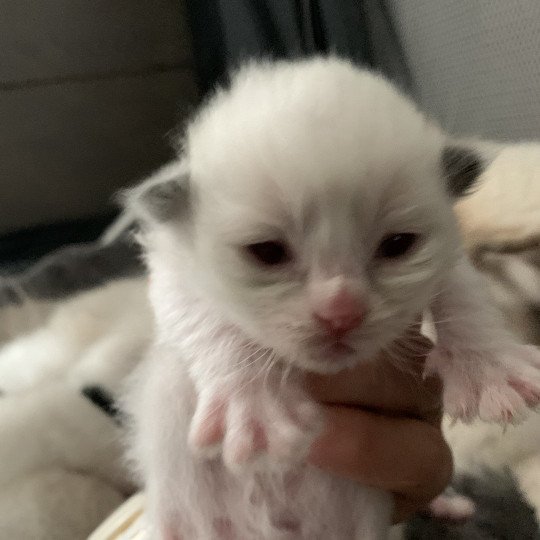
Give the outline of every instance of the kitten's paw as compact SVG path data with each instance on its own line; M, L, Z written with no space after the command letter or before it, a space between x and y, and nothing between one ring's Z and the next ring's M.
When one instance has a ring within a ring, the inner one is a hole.
M189 440L192 450L201 455L211 458L221 453L224 461L230 468L234 469L249 463L259 456L266 455L277 461L301 460L306 456L312 442L322 427L322 413L319 407L302 393L299 389L274 386L266 380L266 384L251 382L243 386L223 385L204 391L200 394L195 414L190 427Z
M428 508L429 514L436 518L457 522L464 521L471 518L475 514L476 507L473 501L467 497L457 494L442 494L432 501Z
M444 411L454 418L469 421L477 417L485 421L504 423L517 423L525 418L529 408L536 408L540 403L540 352L536 347L516 344L506 346L495 352L461 351L452 351L451 355L445 351L435 350L430 357L426 366L427 372L436 372L441 376L444 385L443 398Z

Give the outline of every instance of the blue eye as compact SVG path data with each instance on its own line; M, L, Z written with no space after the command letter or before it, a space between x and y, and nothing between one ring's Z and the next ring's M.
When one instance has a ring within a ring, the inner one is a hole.
M391 259L400 257L408 253L415 245L419 237L419 235L412 233L400 233L398 234L392 234L385 237L380 244L377 251L377 256L380 258L384 258Z
M278 266L290 261L291 255L288 247L283 241L266 241L264 242L256 243L245 246L245 248L249 255L259 263L266 266Z

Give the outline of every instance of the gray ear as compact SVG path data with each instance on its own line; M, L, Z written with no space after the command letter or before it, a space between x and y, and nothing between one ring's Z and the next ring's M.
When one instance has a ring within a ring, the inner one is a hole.
M173 220L186 218L190 210L189 176L186 167L179 163L172 163L159 170L148 179L138 186L128 191L124 198L126 202L126 206L140 218L156 222L165 222Z
M446 182L447 189L450 195L454 197L466 196L474 187L475 183L484 170L484 164L479 154L474 150L464 146L454 145L449 145L444 148L441 159L443 171Z
M176 217L181 217L187 208L189 196L187 186L184 185L183 179L177 178L151 184L141 193L139 202L150 216L154 219L160 222L170 221Z

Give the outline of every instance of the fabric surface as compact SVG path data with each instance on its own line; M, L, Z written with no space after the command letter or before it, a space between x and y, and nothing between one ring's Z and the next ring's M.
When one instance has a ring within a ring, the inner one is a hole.
M144 509L145 498L143 493L138 493L130 498L123 504L110 516L89 536L88 540L151 540L150 528L146 520Z
M0 1L0 190L1 198L0 235L28 226L81 218L112 210L111 199L114 192L135 182L171 156L168 134L197 101L198 91L194 82L193 63L183 0L58 0L42 2L29 0L11 1Z
M5 303L21 303L25 297L40 300L58 300L69 297L82 291L99 287L111 280L138 275L144 272L142 261L139 256L139 247L129 239L122 238L117 241L107 245L97 242L91 242L66 246L41 259L25 271L18 274L15 280L6 279L4 283L0 282L0 307Z
M192 21L196 54L204 91L223 78L226 69L244 58L264 56L292 57L333 51L380 70L412 94L425 110L452 132L507 140L539 138L540 134L540 102L537 98L540 87L540 3L536 0L366 0L298 0L287 2L272 0L253 2L249 0L191 0L188 4Z
M384 3L379 0L295 0L287 2L272 0L254 2L250 0L189 0L187 4L190 16L194 43L194 52L203 90L208 91L215 83L224 80L227 69L248 58L270 57L281 58L292 58L300 56L333 52L349 58L360 64L379 68L404 88L408 86L408 76L398 43Z
M71 221L62 221L47 225L33 227L22 229L12 233L0 236L0 275L22 270L28 267L45 255L65 245L76 243L83 243L95 241L102 233L105 228L110 224L114 217L113 215L100 215L90 219Z
M540 55L540 2L533 0L386 0L394 28L399 39L411 78L413 94L425 110L441 121L444 127L455 133L510 140L540 138Z

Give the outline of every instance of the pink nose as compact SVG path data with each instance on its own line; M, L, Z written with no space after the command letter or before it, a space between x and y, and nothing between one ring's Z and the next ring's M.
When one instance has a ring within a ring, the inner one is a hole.
M328 334L338 339L343 337L351 331L360 326L364 318L362 313L358 312L340 316L338 317L328 317L315 313L314 316L315 320L323 327Z
M331 299L329 303L324 308L315 310L314 317L318 324L323 327L328 334L338 339L342 338L348 333L358 327L363 321L365 314L365 307L354 297L345 291L341 291Z

